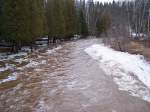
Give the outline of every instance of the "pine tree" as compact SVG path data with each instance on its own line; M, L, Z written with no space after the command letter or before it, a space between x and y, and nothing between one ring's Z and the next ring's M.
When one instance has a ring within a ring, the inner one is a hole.
M29 32L30 42L33 42L38 38L42 37L45 33L45 26L46 28L45 23L45 19L46 19L45 17L44 4L43 0L28 0L29 2L28 6L30 10L29 9L29 14L28 19L30 24L29 25Z
M81 6L81 9L79 11L79 18L80 30L80 34L84 37L88 35L88 27L86 21L85 15L83 11L84 11L84 6Z
M67 39L71 37L75 34L76 34L78 30L77 25L78 20L77 19L77 12L75 8L75 1L73 0L48 0L47 3L47 16L48 26L48 30L49 38L51 38L55 40L55 39L59 39L64 38L62 39Z
M2 31L2 10L3 4L3 0L0 0L0 40L2 40L2 35L1 37Z
M48 27L48 31L49 39L50 37L54 39L54 41L57 39L62 39L60 38L64 37L65 33L65 20L63 12L64 14L64 0L48 0L47 7L47 15Z
M107 31L109 28L111 24L111 20L109 16L107 15L104 16L99 19L98 20L96 24L97 30L97 36L101 35L103 32L107 37Z
M66 30L66 37L69 38L71 37L78 32L77 29L77 15L75 7L75 1L73 0L65 0L65 13L64 11L65 18L66 28L65 26Z
M42 36L44 31L44 4L43 0L8 0L4 0L3 11L3 31L2 36L6 38L4 39L13 43L16 49L14 50L18 50L18 48L20 48L22 44L26 43L30 43L34 41L38 37Z
M28 41L29 35L29 27L28 14L29 10L27 6L28 6L28 1L26 0L25 1L19 0L4 0L3 9L3 29L2 36L5 37L5 40L12 42L16 48L20 48L21 43L25 41Z

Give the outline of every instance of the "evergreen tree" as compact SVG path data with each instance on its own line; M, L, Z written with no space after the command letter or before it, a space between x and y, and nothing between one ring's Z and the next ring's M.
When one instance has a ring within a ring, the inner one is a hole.
M84 37L86 37L88 34L88 28L86 18L86 5L85 0L81 1L83 0L80 0L80 5L76 8L79 9L78 12L78 26L79 34L83 36Z
M43 35L44 25L44 9L43 0L24 0L26 1L20 0L4 0L3 11L3 30L2 35L6 41L9 41L13 43L16 48L15 50L19 50L17 49L20 48L22 44L26 43L30 43L34 41L37 37L39 37Z
M64 5L65 8L64 12L65 18L66 27L65 25L66 32L65 33L67 38L70 38L71 37L78 32L77 27L77 15L75 7L75 1L73 0L64 0L65 2L65 7Z
M3 0L0 0L0 42L2 39L2 35L1 37L2 31L2 10L3 4Z
M65 19L63 14L64 12L64 0L48 0L47 7L47 15L48 27L48 31L49 39L50 37L54 39L54 42L56 38L59 39L63 37L64 37L65 33Z
M45 26L46 28L45 23L45 19L46 19L45 17L44 4L43 0L29 0L29 6L28 6L30 10L29 11L29 18L28 16L29 22L31 24L29 24L30 42L33 42L38 38L42 37L45 33Z
M79 13L80 13L79 16L79 20L80 24L79 22L80 26L80 33L83 37L88 35L88 29L85 17L83 12L82 9L81 9Z
M55 39L59 39L63 38L65 39L66 37L69 38L73 36L75 34L76 34L78 29L77 28L77 16L76 12L77 13L75 8L75 4L74 0L48 0L47 5L47 17L49 33L49 39L50 37L53 38L55 41Z
M97 36L101 35L103 32L107 37L107 31L110 26L111 22L111 20L109 16L107 15L104 16L99 19L98 20L96 24L97 30Z
M24 1L20 0L4 0L3 9L3 30L2 35L6 41L9 41L13 43L16 48L19 48L21 43L25 41L28 41L29 37L29 23L30 25L29 21L28 17L29 17L28 13L29 13L28 5L29 5L27 0Z

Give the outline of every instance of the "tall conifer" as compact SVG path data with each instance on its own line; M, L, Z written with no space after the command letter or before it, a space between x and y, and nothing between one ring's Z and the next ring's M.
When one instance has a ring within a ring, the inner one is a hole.
M16 47L17 48L21 47L22 44L26 43L30 43L34 41L37 38L43 35L44 29L44 4L43 0L4 0L3 11L2 9L3 15L2 14L3 22L3 29L2 36L3 36L5 40L12 42Z

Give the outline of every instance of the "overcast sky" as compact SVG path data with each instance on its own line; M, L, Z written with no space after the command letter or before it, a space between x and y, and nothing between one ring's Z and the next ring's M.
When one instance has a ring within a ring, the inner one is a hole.
M107 2L112 2L113 0L93 0L96 1ZM124 1L122 0L114 0L116 1ZM127 1L128 0L126 0L126 1Z
M107 2L112 2L114 0L94 0L96 1Z

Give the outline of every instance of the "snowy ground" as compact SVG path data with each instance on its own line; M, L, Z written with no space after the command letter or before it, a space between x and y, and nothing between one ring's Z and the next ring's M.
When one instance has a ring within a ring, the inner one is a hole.
M139 97L145 100L150 102L150 63L149 63L145 61L143 56L139 55L134 55L127 53L116 51L112 49L101 44L95 44L84 50L89 55L94 59L98 61L100 66L104 70L106 74L111 75L114 81L118 86L120 90L127 91L133 96Z

